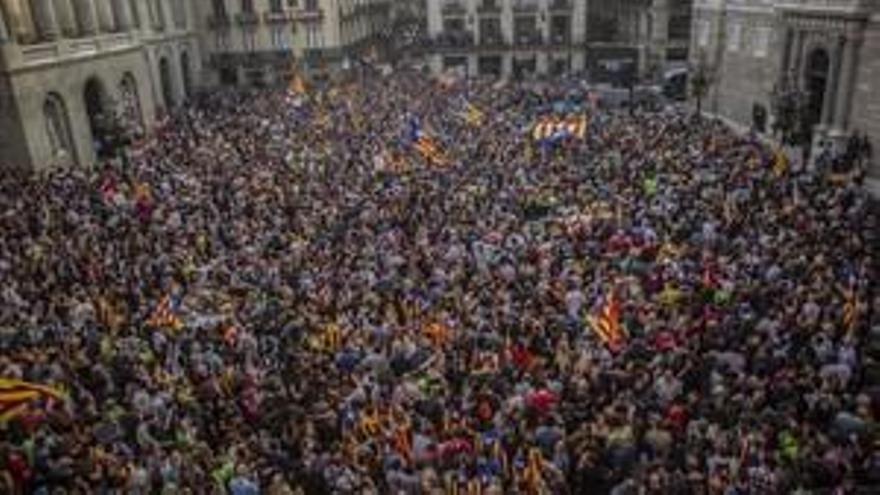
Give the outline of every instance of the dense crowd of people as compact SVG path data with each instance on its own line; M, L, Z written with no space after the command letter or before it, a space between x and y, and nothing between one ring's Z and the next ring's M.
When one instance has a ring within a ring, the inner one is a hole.
M59 387L68 398L37 403L0 427L0 492L50 494L122 493L337 494L719 494L848 493L880 483L878 367L866 338L880 330L876 259L878 224L856 172L842 177L790 164L758 139L676 110L621 112L603 108L575 81L517 83L441 80L400 72L310 87L304 92L218 93L183 109L118 159L93 170L59 169L41 177L4 177L0 183L0 376ZM538 117L554 113L588 115L587 135L536 143L530 128ZM588 322L612 300L619 301L622 346L606 346ZM414 127L435 141L441 158L429 159L414 150Z

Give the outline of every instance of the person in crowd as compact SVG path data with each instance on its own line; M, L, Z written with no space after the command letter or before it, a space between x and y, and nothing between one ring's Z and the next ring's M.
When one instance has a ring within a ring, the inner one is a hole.
M0 424L0 493L230 494L734 494L851 493L880 484L878 444L880 312L876 209L853 181L830 181L818 171L794 170L757 140L684 112L601 109L576 80L517 83L441 80L399 70L392 74L281 91L223 92L200 98L124 150L125 162L112 160L96 168L54 170L42 177L0 177L0 376L63 389L64 399L37 401ZM553 117L586 116L584 133L560 132L535 141L534 124Z

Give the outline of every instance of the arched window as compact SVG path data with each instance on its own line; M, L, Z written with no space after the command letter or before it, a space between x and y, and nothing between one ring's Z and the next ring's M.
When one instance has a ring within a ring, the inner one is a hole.
M121 98L121 105L122 115L124 120L123 125L128 129L139 129L142 124L142 116L136 79L130 72L126 72L121 81L120 80L119 91Z
M175 106L172 84L172 78L171 69L167 57L161 57L159 61L159 67L161 91L163 96L162 100L165 110L168 110Z
M54 162L65 162L69 163L73 161L73 155L72 142L69 122L65 106L61 97L55 93L50 93L47 97L43 107L44 118L49 147Z
M188 98L191 96L192 86L189 57L187 52L183 51L180 56L180 67L183 83L183 94L184 98Z

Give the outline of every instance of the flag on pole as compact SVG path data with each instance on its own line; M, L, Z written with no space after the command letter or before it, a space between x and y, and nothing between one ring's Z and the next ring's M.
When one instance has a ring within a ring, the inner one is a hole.
M621 316L621 309L619 300L612 291L607 297L598 315L588 315L587 320L592 330L600 340L614 352L619 351L622 347L625 336L625 331L620 322Z
M774 151L773 166L774 173L778 176L782 176L789 168L789 160L785 153L780 147L776 147Z
M183 329L183 322L175 313L175 307L169 294L162 298L147 322L149 326L177 331Z
M303 95L307 92L304 80L302 78L299 73L295 73L291 79L289 87L289 91L295 95Z
M463 121L470 126L475 127L482 125L485 119L485 113L473 104L468 102L463 111L459 114Z
M532 131L532 136L535 141L557 141L571 137L579 139L585 139L588 123L585 115L572 115L564 119L554 116L548 116L540 118L535 124Z
M423 134L416 141L414 145L415 148L429 163L437 165L444 165L446 161L442 150L434 138Z
M845 291L844 296L845 300L843 308L843 324L848 333L854 332L858 324L858 301L855 287L853 285Z
M26 412L31 405L37 402L47 400L55 400L60 401L66 399L66 394L61 390L57 388L23 381L18 379L0 378L0 424L8 422Z
M451 337L451 331L444 323L435 322L424 326L423 329L423 333L431 342L435 348L442 348L448 343Z
M442 166L448 163L444 153L437 141L422 130L421 125L417 117L411 117L409 122L405 140L426 160L431 164Z

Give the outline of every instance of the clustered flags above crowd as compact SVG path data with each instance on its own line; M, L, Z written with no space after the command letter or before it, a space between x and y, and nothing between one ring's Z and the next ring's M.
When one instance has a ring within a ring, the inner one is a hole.
M70 398L59 404L54 394L28 391L27 411L0 428L0 493L178 493L413 493L485 495L730 492L763 494L842 491L872 470L876 403L865 379L874 369L859 345L879 320L871 244L877 225L858 188L827 183L794 163L786 174L773 174L773 151L718 124L676 112L588 110L588 134L528 159L536 115L576 115L584 104L555 78L547 83L454 83L445 92L419 74L403 72L350 85L318 82L308 89L210 94L170 119L158 139L146 139L126 167L61 170L26 182L0 176L0 276L0 376L69 390ZM417 146L425 136L457 166L433 169ZM384 170L426 168L432 172L398 177L374 173L371 158ZM410 131L410 114L423 118Z

